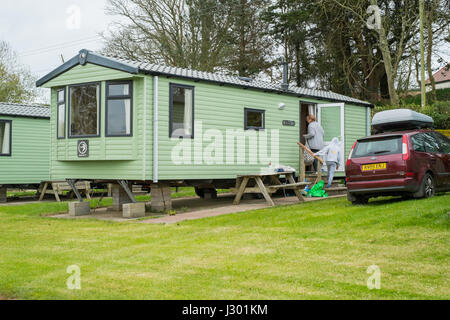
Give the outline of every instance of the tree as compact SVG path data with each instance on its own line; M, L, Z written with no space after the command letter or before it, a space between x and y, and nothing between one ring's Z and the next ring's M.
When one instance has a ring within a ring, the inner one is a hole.
M261 11L270 0L167 0L163 1L155 0L108 0L107 11L110 15L120 16L123 22L115 22L113 31L104 36L106 41L105 53L124 57L136 60L140 59L154 63L206 71L222 71L247 76L256 75L271 65L270 61L272 44L270 40L264 33L268 30L260 18Z
M432 61L434 53L433 48L445 40L445 31L447 31L450 24L450 17L448 14L448 3L438 0L424 0L424 14L425 18L424 20L426 32L426 62L428 77L430 79L431 89L431 101L436 100L436 88L435 81L433 77L433 72Z
M266 71L273 65L274 61L273 57L274 43L267 33L269 24L262 18L265 12L265 8L270 4L271 0L239 0L238 3L231 2L230 7L231 26L229 35L230 43L229 54L226 58L226 68L232 72L244 77L249 77L257 75L262 71Z
M312 58L310 52L310 43L308 35L308 29L310 22L310 14L308 5L310 2L294 0L278 0L268 7L263 17L265 21L269 24L269 33L278 46L282 49L284 61L288 62L290 68L289 77L289 81L294 81L298 87L307 87L308 81L314 79L313 73L311 69L311 64Z
M31 102L37 95L37 93L34 85L35 79L27 69L18 62L17 55L6 42L0 41L0 102L19 103Z
M217 67L221 66L224 56L223 48L227 41L230 19L227 13L228 7L224 1L206 0L108 0L107 13L121 17L123 22L115 22L113 31L105 36L106 42L105 53L116 55L135 60L142 59L150 62L180 67L200 69L206 71L212 71Z

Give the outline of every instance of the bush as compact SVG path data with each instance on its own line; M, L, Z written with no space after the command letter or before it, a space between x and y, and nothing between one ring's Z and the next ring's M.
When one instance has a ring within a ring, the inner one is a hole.
M445 88L447 89L440 89L436 90L436 101L442 101L447 102L445 101L450 101L450 88ZM421 94L414 96L408 96L403 99L404 104L406 105L413 104L417 105L421 105ZM427 101L429 101L433 103L431 100L431 92L427 92L426 97L427 95Z
M412 104L396 106L376 106L373 111L373 115L379 112L388 110L397 109L408 109L425 114L433 118L434 122L434 127L437 129L450 130L450 98L446 101L438 101L424 108L422 108L420 104Z

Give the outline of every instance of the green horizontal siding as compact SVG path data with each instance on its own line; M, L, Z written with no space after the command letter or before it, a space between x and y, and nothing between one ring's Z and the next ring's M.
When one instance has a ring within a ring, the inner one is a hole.
M89 64L83 66L79 65L64 73L53 79L45 84L44 87L49 88L69 85L74 84L86 83L93 82L123 79L130 79L133 75L128 73L107 68L87 63Z
M38 184L42 181L49 179L49 168L50 164L49 151L50 142L49 129L50 121L46 119L39 119L15 117L8 117L0 116L0 120L12 120L12 144L11 146L12 156L0 156L0 184Z
M194 92L195 101L194 110L194 120L202 121L203 133L209 129L219 130L225 140L227 129L244 129L244 108L260 109L265 111L266 131L270 133L272 129L278 129L280 146L279 163L299 169L299 149L297 145L299 138L299 99L295 97L216 85L206 83L160 78L159 87L159 180L186 179L220 179L235 178L237 174L259 173L262 167L268 167L270 161L256 165L249 164L249 156L257 152L258 147L249 144L251 140L247 139L245 152L246 156L246 164L226 164L226 150L223 150L223 164L195 164L175 164L172 160L172 151L176 145L180 143L179 139L169 139L169 87L170 83L190 85L195 87ZM194 138L185 140L192 150L202 142L202 138L197 125ZM282 126L283 120L292 120L296 122L296 127ZM285 110L278 110L279 103L286 103ZM203 150L204 152L210 142L203 141ZM272 155L269 146L268 151L268 156ZM237 154L236 142L235 144L235 154Z

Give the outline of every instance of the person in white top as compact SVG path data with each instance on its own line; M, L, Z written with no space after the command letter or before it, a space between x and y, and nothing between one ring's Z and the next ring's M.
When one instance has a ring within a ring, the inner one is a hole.
M314 155L318 156L322 156L326 162L328 170L328 183L327 188L331 188L334 177L335 171L338 170L341 165L341 150L340 143L338 138L333 138L332 142L326 147Z

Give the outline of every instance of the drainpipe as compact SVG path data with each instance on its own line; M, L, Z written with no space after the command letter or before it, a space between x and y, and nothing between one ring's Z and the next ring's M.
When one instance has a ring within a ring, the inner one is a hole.
M289 87L288 78L288 63L285 61L284 60L281 64L283 65L283 81L282 86L281 86L283 91L287 91Z
M158 137L159 127L159 119L158 115L159 103L158 91L159 87L159 76L154 76L154 103L153 128L154 132L153 133L153 183L157 183L159 178L158 176L159 172L159 168L158 164L159 160L159 141Z

